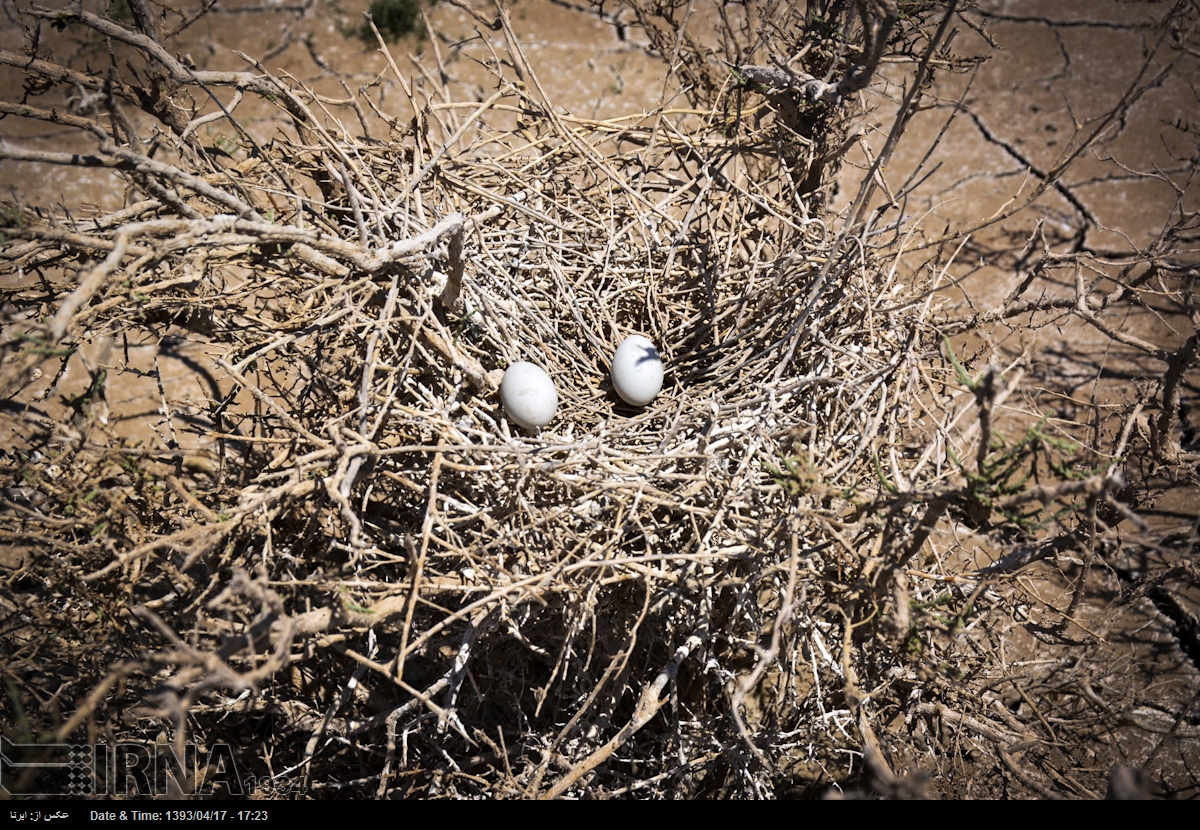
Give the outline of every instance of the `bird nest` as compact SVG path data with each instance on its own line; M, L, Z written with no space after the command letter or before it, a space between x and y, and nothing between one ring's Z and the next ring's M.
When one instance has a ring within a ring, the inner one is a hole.
M359 138L339 117L377 106L366 93L336 103L258 66L237 74L193 71L117 26L79 11L80 21L158 60L176 100L206 84L276 104L286 126L270 140L238 130L236 151L222 156L199 144L197 127L226 115L197 110L173 137L168 160L152 157L124 117L121 85L100 87L111 117L42 112L95 138L94 165L119 170L141 195L98 217L17 215L8 224L5 396L24 407L5 461L18 487L6 493L5 539L29 555L23 573L43 580L37 623L61 632L35 659L82 660L71 707L47 724L61 736L118 734L157 723L172 747L230 745L239 768L283 792L476 796L653 793L766 795L799 781L854 781L864 755L876 781L899 786L875 741L904 698L885 678L911 637L904 570L951 507L948 464L914 414L956 380L929 319L937 270L917 283L894 268L898 229L870 230L827 213L822 190L804 190L820 160L795 133L780 164L780 123L740 124L729 108L665 110L601 122L563 115L544 94L501 13L508 58L493 63L495 94L461 104L408 87L413 121L375 112L390 128L386 140ZM140 436L100 416L96 382L57 410L46 385L64 371L68 352L105 340L110 346L88 377L112 383L132 343L199 344L211 382L207 399L169 400L160 381ZM506 365L529 360L549 372L561 399L553 422L527 432L506 419L496 390ZM666 365L663 392L642 409L624 404L612 389L608 366L618 343L634 332L655 342ZM181 785L221 795L239 787L208 768ZM838 104L818 100L801 106L829 114Z

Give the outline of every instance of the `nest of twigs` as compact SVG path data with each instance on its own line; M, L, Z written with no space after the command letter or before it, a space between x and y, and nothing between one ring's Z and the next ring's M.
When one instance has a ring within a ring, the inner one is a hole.
M902 777L908 750L881 751L878 740L898 714L942 716L972 742L1017 745L1022 733L944 710L934 692L947 659L963 677L989 635L970 628L998 598L979 580L953 583L954 560L926 561L922 546L950 514L987 529L989 515L1083 497L1103 506L1120 480L1102 464L1074 490L985 491L962 472L987 459L996 377L957 373L930 319L940 270L902 279L890 253L899 233L817 211L831 172L795 131L779 164L782 124L742 124L727 103L600 122L564 116L543 93L501 11L506 61L494 63L494 95L459 104L410 87L411 123L377 112L391 127L386 140L360 138L340 116L371 110L369 94L336 104L260 67L216 77L155 53L130 30L80 12L77 19L150 56L178 96L200 83L272 100L289 126L269 140L239 131L240 151L219 158L195 142L197 120L226 115L198 109L169 140L172 162L150 157L125 118L120 84L99 87L108 116L55 115L98 140L97 164L119 170L139 193L119 213L91 218L23 215L9 223L4 393L20 412L5 460L14 484L6 493L5 539L27 557L9 579L29 594L19 618L58 634L8 658L11 666L80 661L74 689L33 728L68 736L123 735L155 723L174 748L231 746L238 769L281 792L412 796L769 795L863 779L889 793L923 793L924 779ZM123 347L166 337L203 343L213 388L207 400L152 400L154 427L132 437L99 415L99 395L75 397L70 411L43 390L67 366L64 350L107 338L113 374ZM496 391L505 366L521 359L545 368L561 396L556 419L536 434L507 421ZM664 391L644 409L622 404L608 379L612 351L631 332L649 336L666 361ZM946 388L956 389L973 430L930 432L913 414L943 407ZM918 629L908 616L921 598L955 606L947 622ZM838 130L840 103L799 98L797 111ZM237 787L201 766L183 788L223 796ZM910 588L914 563L927 581Z

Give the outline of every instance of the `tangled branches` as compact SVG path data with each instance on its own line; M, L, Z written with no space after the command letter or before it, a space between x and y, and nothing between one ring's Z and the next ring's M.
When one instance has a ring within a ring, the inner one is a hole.
M50 87L74 82L97 96L91 113L20 101L3 112L75 129L95 146L77 154L0 143L0 159L114 170L130 190L120 209L87 217L10 205L3 262L6 322L0 376L11 433L1 536L21 560L8 563L9 674L32 701L50 660L86 662L26 727L65 739L159 727L176 748L233 744L240 769L309 794L448 796L780 795L794 788L868 785L895 796L927 793L921 765L969 762L1042 795L1062 789L1051 720L1017 720L992 688L1026 690L1002 655L1013 618L1064 639L1071 626L1100 638L1080 613L1087 572L1128 510L1117 451L1076 451L1036 427L1004 443L990 415L1014 389L993 368L973 378L943 339L942 267L902 275L865 178L860 221L838 222L823 210L842 122L837 103L865 86L897 25L897 3L879 2L773 23L797 44L817 24L831 47L820 58L844 80L804 97L789 83L750 90L735 75L706 105L596 122L557 110L499 5L491 95L462 103L389 67L411 111L391 113L366 89L337 102L250 59L244 72L203 71L174 56L140 2L134 28L73 7L28 18L88 29L137 54L145 71L99 78L29 54L0 57ZM531 435L507 422L494 394L505 366L522 359L544 366L560 390L559 417ZM665 391L645 410L622 404L606 378L612 349L631 331L652 337L668 365ZM1018 568L1065 554L1087 557L1067 605L1007 588ZM761 95L780 115L753 125L728 114L729 94ZM168 391L161 365L170 357L190 366L201 391ZM277 130L269 141L233 118L252 96ZM182 789L228 796L240 785L199 768ZM119 378L149 392L137 413L114 406ZM356 137L336 113L387 126L385 140ZM201 126L220 123L233 129L227 152L201 142ZM967 561L964 533L989 544L988 562ZM954 685L969 678L988 690L981 702L961 700ZM765 162L783 130L793 135L783 164ZM821 146L805 153L798 112Z

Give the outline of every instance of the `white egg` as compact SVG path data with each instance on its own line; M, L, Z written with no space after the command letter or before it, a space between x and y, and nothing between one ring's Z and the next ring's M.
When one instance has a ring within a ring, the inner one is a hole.
M553 419L558 401L558 396L553 382L546 372L532 363L521 361L509 366L505 372L500 387L500 398L508 418L524 428L533 429L545 426Z
M624 340L615 352L612 362L612 381L615 390L624 401L635 406L643 406L651 402L661 390L663 382L663 366L661 356L651 341L640 335L632 335Z

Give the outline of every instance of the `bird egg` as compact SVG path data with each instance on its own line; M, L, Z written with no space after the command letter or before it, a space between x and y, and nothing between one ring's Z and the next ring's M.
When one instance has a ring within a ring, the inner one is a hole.
M553 418L557 407L558 397L553 381L545 371L532 363L521 361L509 366L505 372L500 387L500 396L505 412L510 420L527 429L535 429L547 425Z
M635 406L645 406L655 398L662 388L664 375L662 359L657 349L651 341L640 335L631 335L623 341L616 351L612 361L612 380L614 389L625 402Z

